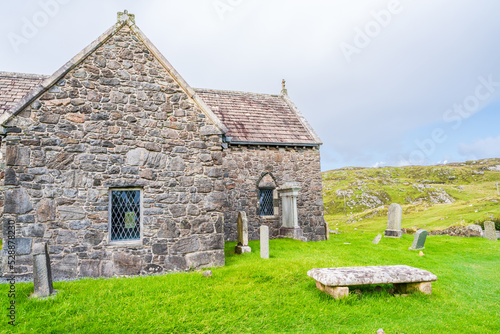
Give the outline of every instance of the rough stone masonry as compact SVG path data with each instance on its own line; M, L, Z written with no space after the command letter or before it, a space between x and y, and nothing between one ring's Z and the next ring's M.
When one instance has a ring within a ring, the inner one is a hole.
M206 119L160 64L141 43L136 40L125 25L120 31L61 79L8 124L12 128L21 130L6 137L6 171L15 176L12 187L5 191L4 217L12 216L16 221L20 244L27 245L18 249L19 273L30 273L31 243L41 239L48 240L55 278L91 277L153 273L169 270L181 270L208 265L224 265L223 215L216 210L223 205L223 193L214 189L221 163L221 138L206 131ZM109 189L141 189L143 198L143 233L142 244L121 247L108 242L108 219Z
M32 252L35 245L48 242L54 279L148 274L224 265L224 240L235 240L237 213L243 210L248 216L250 241L259 238L258 227L262 224L270 227L272 238L280 237L281 211L277 189L287 182L297 182L302 189L297 200L298 222L305 240L325 240L319 154L320 141L287 96L195 90L190 87L136 26L133 15L121 14L117 23L51 77L5 74L0 76L12 90L0 88L2 177L3 237L7 237L7 220L15 220L17 245L16 272L18 277L32 278ZM137 238L130 240L112 240L112 191L137 191L137 213L126 208L119 212L125 230L132 227L137 230ZM275 122L272 129L259 119L248 120L246 133L231 124L247 124L231 118L259 115L261 106L265 106L267 119ZM261 216L261 195L265 190L272 191L274 212L269 216ZM26 90L26 96L12 105L5 96L24 87L27 81L35 88ZM279 118L288 114L286 121Z

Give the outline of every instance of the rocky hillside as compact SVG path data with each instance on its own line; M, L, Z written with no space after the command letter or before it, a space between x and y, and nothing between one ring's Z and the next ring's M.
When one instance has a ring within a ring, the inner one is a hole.
M406 213L426 211L435 206L439 206L441 211L463 205L471 207L480 202L487 202L488 213L496 215L497 209L492 213L491 206L497 206L499 198L497 193L496 182L500 182L500 159L488 159L447 165L429 166L387 167L377 168L354 168L350 167L323 172L323 196L327 220L351 223L387 214L387 206L392 203L398 203L402 205ZM468 220L474 221L474 217L467 214ZM472 213L482 213L480 209ZM461 216L456 219L466 219Z

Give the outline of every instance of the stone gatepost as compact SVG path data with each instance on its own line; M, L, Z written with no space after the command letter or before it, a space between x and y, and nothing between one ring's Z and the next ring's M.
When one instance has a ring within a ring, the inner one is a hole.
M52 279L51 267L47 243L41 243L35 245L33 249L33 268L34 290L32 297L38 297L40 298L47 297L54 293Z
M298 183L286 183L277 190L281 199L282 214L281 218L282 222L282 226L280 229L280 235L286 237L299 240L303 240L303 230L299 227L298 220L297 199L299 191L301 188Z

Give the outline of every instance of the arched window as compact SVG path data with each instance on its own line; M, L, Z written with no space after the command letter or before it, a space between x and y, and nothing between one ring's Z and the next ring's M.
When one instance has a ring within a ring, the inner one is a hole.
M277 213L277 202L275 199L277 195L276 191L277 185L273 175L270 173L263 173L257 183L259 202L259 212L260 216L275 216Z

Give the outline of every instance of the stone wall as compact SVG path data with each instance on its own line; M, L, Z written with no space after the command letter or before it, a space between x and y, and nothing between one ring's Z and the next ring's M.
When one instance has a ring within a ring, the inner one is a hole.
M199 109L180 88L159 63L125 25L122 29L10 122L7 135L2 146L5 153L5 205L3 219L4 239L8 220L16 221L17 252L16 269L18 275L29 277L32 271L31 252L34 243L48 241L55 279L68 278L143 274L210 266L224 265L223 217L220 211L225 199L223 182L221 137ZM143 195L143 236L141 242L131 245L110 242L108 232L108 205L110 188L141 188ZM4 255L3 268L5 274L6 264Z
M483 231L480 225L474 225L462 226L452 226L441 230L429 231L427 235L445 235L461 237L483 237ZM402 232L405 234L415 234L417 230L416 228L402 228Z
M320 154L318 148L256 146L230 145L228 149L223 151L223 165L225 180L225 186L228 191L227 200L224 206L225 228L225 240L236 240L236 224L238 211L245 211L248 217L249 235L249 240L257 240L259 236L259 227L263 224L269 226L271 238L278 238L281 226L280 209L278 208L275 216L260 216L259 208L258 185L259 181L272 184L272 180L267 177L272 174L278 188L287 182L298 182L301 188L297 203L299 224L307 241L317 241L325 239L325 230L323 214L322 183L320 165ZM274 199L278 199L276 190Z

